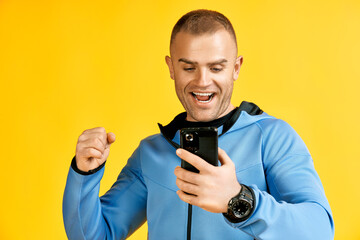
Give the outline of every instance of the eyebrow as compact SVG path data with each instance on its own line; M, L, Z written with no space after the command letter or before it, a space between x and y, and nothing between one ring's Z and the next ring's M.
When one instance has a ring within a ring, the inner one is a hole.
M207 65L212 66L210 65L215 65L229 62L227 60L223 58L207 64ZM187 64L196 64L194 65L198 64L198 62L189 60L185 58L181 58L177 61L179 62L183 62Z

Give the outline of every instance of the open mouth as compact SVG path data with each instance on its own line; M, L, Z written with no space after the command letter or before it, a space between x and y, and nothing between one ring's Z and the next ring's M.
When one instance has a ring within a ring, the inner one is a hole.
M206 93L192 92L192 94L197 101L201 103L207 103L211 101L214 95L214 93Z

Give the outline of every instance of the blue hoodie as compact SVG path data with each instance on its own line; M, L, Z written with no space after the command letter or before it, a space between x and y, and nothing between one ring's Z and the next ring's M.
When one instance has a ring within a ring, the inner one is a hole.
M235 164L238 181L252 188L255 194L255 209L249 219L239 223L231 223L222 214L208 212L194 205L190 217L188 213L188 204L178 198L174 168L182 163L175 153L174 145L179 144L179 130L171 140L163 134L157 134L142 140L119 175L117 180L108 192L99 199L99 189L104 170L103 165L94 173L85 175L77 172L72 166L69 171L63 201L63 215L66 232L69 239L124 239L129 236L147 220L148 226L148 240L173 239L186 240L189 229L188 222L191 217L191 240L231 239L302 240L312 239L321 240L333 239L334 229L332 214L320 180L315 170L309 151L299 136L288 124L265 113L258 115L251 115L243 110L231 128L222 134L222 127L219 128L219 147L225 151Z

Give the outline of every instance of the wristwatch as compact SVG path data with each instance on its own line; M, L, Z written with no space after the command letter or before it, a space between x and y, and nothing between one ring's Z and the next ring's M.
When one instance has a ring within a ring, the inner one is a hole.
M227 213L223 213L223 214L230 222L235 223L236 223L244 221L249 218L254 210L255 202L255 196L252 189L250 188L245 185L241 184L241 188L240 192L229 201L228 206Z

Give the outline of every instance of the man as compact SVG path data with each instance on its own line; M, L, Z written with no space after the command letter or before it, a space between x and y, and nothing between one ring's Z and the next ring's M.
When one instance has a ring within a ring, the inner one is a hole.
M220 13L206 10L198 10L187 13L179 20L173 29L170 46L170 56L165 57L171 77L174 81L177 95L186 112L179 115L168 125L164 127L160 125L161 133L149 137L143 140L130 158L112 187L104 196L98 198L100 181L104 172L104 166L109 153L110 146L115 140L115 135L102 128L95 128L84 131L79 138L69 173L63 201L63 210L65 227L69 239L125 239L147 220L149 239L299 239L332 239L334 232L332 214L319 178L314 168L310 154L301 139L289 125L261 111L256 105L244 102L237 109L230 103L234 82L237 78L242 64L242 56L237 57L237 47L235 33L229 20ZM215 167L198 157L183 149L178 148L179 140L179 128L198 126L216 126L219 132L219 159L221 166ZM180 158L198 168L199 174L180 168Z

